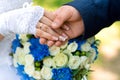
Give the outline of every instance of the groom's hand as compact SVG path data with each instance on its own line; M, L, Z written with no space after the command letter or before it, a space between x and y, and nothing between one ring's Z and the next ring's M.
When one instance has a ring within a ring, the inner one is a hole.
M49 15L51 14L47 12L46 15L47 17L53 21L53 22L49 24L47 22L41 21L53 28L54 30L62 28L63 29L63 33L64 32L68 35L69 39L71 39L79 36L83 34L84 30L84 26L83 21L79 13L76 9L71 6L66 6L68 5L64 6L63 6L58 9L54 12L54 15ZM61 42L59 41L55 42L48 40L42 38L40 42L42 43L43 41L43 44L49 44L51 47L54 43L56 46L59 46L63 43L65 42ZM60 32L62 31L58 31L56 32ZM62 25L65 24L64 26Z
M66 30L65 32L69 37L70 39L73 38L77 37L83 34L84 30L84 26L83 21L81 17L79 12L73 7L71 6L66 5L64 6L63 6L58 9L54 12L55 17L52 24L52 28L56 29L62 27L62 26L65 22L68 27L69 25L70 30Z

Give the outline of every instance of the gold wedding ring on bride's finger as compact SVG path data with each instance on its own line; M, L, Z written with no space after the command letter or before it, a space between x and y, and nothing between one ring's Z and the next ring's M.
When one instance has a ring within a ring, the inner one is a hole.
M43 31L48 32L49 29L48 26L44 25L46 24L40 23L39 22L38 28Z
M49 26L46 25L43 23L39 22L37 26L38 29L40 29L42 31L46 32L47 33L55 36L58 37L58 39L59 41L66 41L68 38L64 33L62 33L62 31L60 30L57 32L50 28ZM61 31L61 34L59 34L60 32ZM58 33L59 32L59 33Z

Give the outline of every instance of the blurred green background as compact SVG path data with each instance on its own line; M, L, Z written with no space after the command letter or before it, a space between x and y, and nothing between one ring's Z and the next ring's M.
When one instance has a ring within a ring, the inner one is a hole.
M95 71L91 73L90 72L89 79L90 80L120 80L120 75L119 77L120 73L120 21L118 21L114 23L109 27L107 27L101 30L96 36L96 38L101 40L101 43L99 47L99 56L98 58L92 66L91 69ZM48 10L54 10L66 3L71 1L73 0L33 0L33 1L35 5L39 5L47 9Z

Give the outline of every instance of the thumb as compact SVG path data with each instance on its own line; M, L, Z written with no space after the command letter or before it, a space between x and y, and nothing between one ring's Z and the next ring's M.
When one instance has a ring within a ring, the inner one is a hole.
M68 10L63 7L63 8L58 9L55 13L54 12L55 17L52 23L52 28L57 29L55 28L60 28L64 23L64 22L68 21L68 19L72 16L70 10Z

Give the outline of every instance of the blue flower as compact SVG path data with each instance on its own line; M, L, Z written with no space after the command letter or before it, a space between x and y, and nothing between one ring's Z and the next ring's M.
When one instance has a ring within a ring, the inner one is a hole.
M12 45L12 52L15 53L15 52L17 48L17 47L21 47L21 45L20 41L18 37L20 36L16 35L16 39L13 40Z
M55 80L72 80L72 76L71 72L73 72L68 68L61 68L59 69L54 69L52 70L53 74L52 79Z
M86 43L86 40L81 40L77 42L78 46L77 50L81 50L81 46L85 43Z
M19 63L17 68L16 68L18 73L16 73L20 76L20 80L36 80L33 78L28 76L24 71L24 66L23 65L19 65Z
M36 61L40 61L44 58L48 56L50 56L49 47L47 45L43 45L39 43L39 39L37 38L32 38L28 41L31 43L30 50L30 54L32 54L35 60Z
M98 52L99 54L98 49L93 43L91 46L93 49L94 47L95 53L96 51L96 56L94 60L96 60L98 56Z

